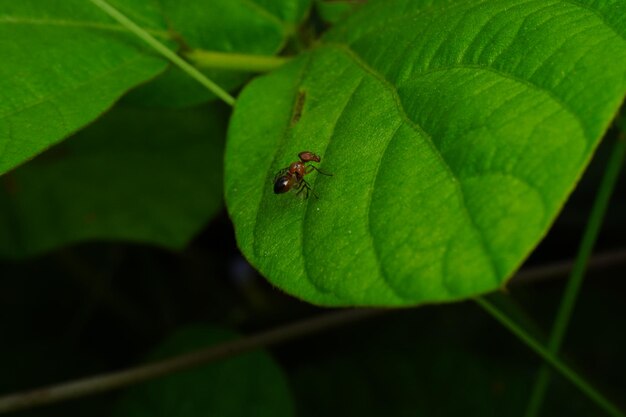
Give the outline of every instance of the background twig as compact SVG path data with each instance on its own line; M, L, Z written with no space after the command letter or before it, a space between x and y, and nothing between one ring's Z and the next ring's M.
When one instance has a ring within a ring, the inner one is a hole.
M0 413L4 413L58 402L120 388L173 373L256 349L279 344L294 339L355 322L396 310L386 309L356 309L354 310L342 310L276 328L229 342L199 350L151 364L143 365L116 372L102 374L41 388L15 393L0 397ZM572 270L574 259L522 270L511 280L511 284L517 285L566 276ZM626 249L618 250L594 255L589 262L589 269L599 269L626 263Z
M239 339L185 354L161 361L116 372L102 374L33 390L0 397L0 413L19 410L84 396L123 387L176 372L195 367L199 365L233 356L256 349L284 342L295 338L329 329L391 311L386 309L355 309L338 311L284 326Z

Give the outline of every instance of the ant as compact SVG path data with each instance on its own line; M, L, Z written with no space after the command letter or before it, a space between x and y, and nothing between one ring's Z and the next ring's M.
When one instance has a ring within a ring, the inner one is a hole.
M323 175L330 176L333 175L322 171L318 168L312 165L306 165L306 163L315 162L319 163L321 159L319 156L309 151L305 151L298 154L300 161L293 162L287 167L280 170L276 175L274 179L274 193L279 194L284 193L292 189L297 190L297 195L304 191L307 199L310 191L318 200L319 198L312 189L309 184L304 178L305 175L310 173L314 170Z

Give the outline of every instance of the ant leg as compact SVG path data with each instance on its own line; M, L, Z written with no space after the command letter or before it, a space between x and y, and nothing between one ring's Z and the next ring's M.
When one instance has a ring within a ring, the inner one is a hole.
M275 183L279 178L283 176L288 172L288 168L283 168L276 174L272 183Z
M310 192L316 199L319 199L319 196L317 195L306 181L302 180L301 189L298 193L299 194L302 190L306 190L305 194L305 198L308 198Z
M301 180L295 187L294 185L294 189L298 190L296 194L296 195L300 195L300 193L305 192L305 199L308 198L308 189L304 180Z
M328 176L333 176L333 174L329 173L327 173L312 165L309 165L307 168L306 173L309 173L313 171L314 170L318 172L323 175Z
M303 180L298 181L293 187L294 190L297 190L296 195L300 195L304 190L305 193L305 199L308 198L308 191L304 185L306 182Z

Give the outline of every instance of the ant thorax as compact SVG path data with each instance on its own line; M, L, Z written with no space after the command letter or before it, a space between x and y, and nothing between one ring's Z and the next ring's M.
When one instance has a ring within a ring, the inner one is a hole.
M296 175L299 179L303 178L306 172L306 168L305 164L299 161L290 164L289 169L289 173L293 175Z

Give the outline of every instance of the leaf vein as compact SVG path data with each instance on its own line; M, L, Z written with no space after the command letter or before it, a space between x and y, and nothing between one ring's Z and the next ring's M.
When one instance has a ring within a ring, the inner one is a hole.
M490 72L497 75L525 85L529 88L547 95L577 122L581 131L585 134L585 139L590 140L590 138L585 129L582 118L562 99L547 88L539 84L498 68L480 65L466 64L456 64L443 67L439 67L415 74L416 79L432 73L447 71L453 69L471 69Z
M306 202L306 208L303 212L303 217L300 223L302 225L300 246L304 264L304 269L308 279L314 287L325 293L331 292L331 290L326 289L315 281L309 271L307 259L308 258L304 253L305 242L304 241L304 236L306 236L305 225L305 218L308 217L313 208L310 198ZM333 125L332 131L329 136L329 144L334 135L336 127L348 108L354 96L362 84L364 77L362 77L356 84L352 91L350 92ZM336 291L332 293L339 298L345 298L340 296ZM315 181L313 181L311 185L315 186ZM324 149L324 154L325 152L328 146Z
M626 42L626 35L617 31L617 30L606 18L600 11L589 6L579 1L575 0L561 0L564 2L588 11L595 15L599 19L601 20L603 24L607 27L620 38Z
M483 231L478 226L474 220L465 199L464 192L460 184L460 180L449 164L443 157L434 142L431 135L426 132L420 125L407 116L401 100L392 84L360 58L355 52L351 50L348 46L339 44L333 44L332 46L345 54L367 73L371 75L380 82L383 87L391 94L398 110L399 115L403 121L417 133L426 139L426 143L430 146L434 153L439 159L442 166L448 173L455 186L461 207L466 215L468 221L477 234L483 248L483 250L490 262L491 268L494 274L498 276L498 269L485 238Z
M391 292L391 293L401 301L408 301L408 299L395 287L382 266L380 254L377 248L371 226L371 207L374 191L374 187L378 177L379 170L386 153L389 148L389 146L396 136L402 124L400 123L391 136L385 145L381 153L379 161L376 165L376 169L373 173L373 179L369 189L368 201L366 205L367 215L367 229L375 261L378 267L380 277L385 285Z

